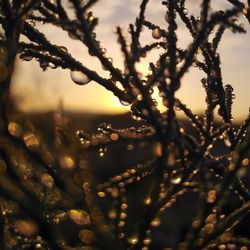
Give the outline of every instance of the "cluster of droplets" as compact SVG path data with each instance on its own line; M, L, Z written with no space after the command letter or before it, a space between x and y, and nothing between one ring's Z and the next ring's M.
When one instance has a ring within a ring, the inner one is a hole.
M19 123L14 121L10 121L8 124L8 130L9 134L16 138L22 139L28 149L32 151L36 151L39 149L40 145L40 140L38 136L34 133L29 131L25 131Z
M104 156L107 151L107 147L102 147L100 148L99 149L99 156L102 157Z
M108 181L98 186L97 187L98 194L100 197L104 197L105 193L109 193L113 196L112 194L115 189L116 191L116 187L123 188L127 185L129 185L135 182L142 181L140 180L151 174L153 170L150 167L153 162L151 162L151 161L146 164L140 164L133 168L129 169L124 172L120 174L115 176Z
M99 146L99 151L101 158L105 154L107 150L106 145L113 142L117 142L121 140L126 141L134 141L142 139L147 137L149 138L153 136L155 132L152 128L147 126L143 125L142 126L137 128L133 127L131 127L124 129L113 129L111 125L106 123L103 123L99 125L97 134L88 134L81 130L76 131L76 136L83 147L83 148L87 148L95 146ZM128 150L132 149L131 145L129 142Z
M91 229L91 226L92 222L89 214L86 210L82 209L71 209L66 212L59 212L53 215L53 222L57 224L63 223L65 221L69 220L75 224L78 229L79 227L78 233L78 237L81 243L85 246L89 246L89 247L95 243L96 242L96 238L94 233ZM88 248L91 249L93 248Z
M186 193L188 189L187 188L191 186L189 182L185 182L183 183L183 187L176 193L173 196L169 197L168 194L168 190L167 185L170 185L165 183L167 183L166 181L160 184L159 199L160 201L164 201L164 205L160 208L158 215L156 218L159 222L158 224L153 221L151 226L156 227L160 225L161 217L164 211L165 211L174 205L178 197L182 196ZM168 182L170 177L170 184L177 185L180 183L179 179L180 177L175 178L177 179L171 179L173 177L168 175L170 174L165 173L164 176L164 177Z
M140 249L144 250L148 250L150 249L150 245L152 241L151 230L147 230L146 232L146 236L142 243L142 248ZM132 245L136 245L138 243L139 239L138 235L134 234L133 234L128 238L128 242ZM157 225L157 222L156 223Z
M223 140L224 143L227 148L230 148L232 145L231 141L228 135L228 130L226 130L220 135L219 139Z
M128 206L127 201L124 194L125 192L126 191L122 188L120 188L119 191L117 189L117 195L113 196L114 200L115 198L114 206L109 211L108 216L110 220L114 223L117 228L119 236L119 238L124 239L125 235L124 229L126 224L127 212Z
M55 69L59 66L58 65L52 62L48 61L47 60L42 58L42 56L46 56L50 58L51 60L55 59L56 60L61 60L56 57L52 56L49 52L39 52L42 53L41 59L40 57L36 58L36 60L39 64L43 71L44 71L48 69ZM23 61L30 61L34 58L28 51L24 51L19 55L19 59Z
M246 158L242 159L240 168L237 170L236 175L240 178L241 178L246 176L248 172L249 162L250 162L249 158Z
M23 184L27 190L29 190L34 196L34 197L48 206L53 206L59 202L61 198L61 194L59 190L55 185L55 181L52 175L56 173L52 168L50 173L46 172L42 167L40 163L45 164L50 168L54 162L53 158L48 150L43 144L40 137L34 132L32 128L27 128L24 123L21 127L21 122L15 121L10 121L8 125L8 131L10 135L22 141L24 147L21 149L13 151L11 155L9 163L12 169ZM41 162L39 163L35 162L32 156L27 157L27 153L26 150L37 154ZM1 168L7 170L7 167L3 167L7 164L1 164L4 166Z
M32 60L34 58L30 55L28 55L28 54L23 52L23 54L22 52L19 56L19 59L23 61L27 61L27 62Z
M231 122L233 118L232 117L232 109L233 99L235 99L235 94L233 93L233 89L231 85L227 84L229 85L225 85L225 99L227 111L230 116L230 118Z
M203 237L213 233L217 222L217 218L220 218L218 219L223 220L225 217L225 215L219 216L221 217L217 216L216 210L212 210L214 211L209 215L207 217L205 220L205 224L200 233Z
M47 244L44 240L39 234L39 225L34 221L25 217L20 217L20 208L18 204L13 201L1 201L1 216L4 220L9 226L9 234L6 238L8 246L14 249L46 249L50 249ZM12 221L12 223L8 222Z

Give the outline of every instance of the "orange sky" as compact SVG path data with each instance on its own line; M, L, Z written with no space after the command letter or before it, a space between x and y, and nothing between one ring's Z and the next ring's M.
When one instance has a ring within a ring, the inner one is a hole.
M44 73L38 66L37 61L33 60L30 62L18 62L15 76L13 84L13 93L18 99L20 104L20 108L25 111L31 111L54 109L58 107L59 100L63 100L64 108L70 110L78 110L101 113L113 113L129 111L129 108L121 105L116 97L102 87L93 82L83 86L78 86L71 81L69 70L48 70ZM233 112L236 118L240 119L246 116L248 112L250 87L248 82L249 78L250 52L249 27L247 34L233 34L229 31L226 32L219 51L221 52L223 78L225 84L231 84L234 88L236 96L234 104ZM139 8L140 1L136 0L100 0L93 10L94 15L100 18L97 30L97 39L101 41L102 47L107 47L107 56L113 58L114 65L123 69L122 60L123 60L116 41L116 35L112 33L112 28L116 25L122 25L126 30L129 23L134 21ZM52 42L56 44L66 46L72 54L86 66L99 72L105 76L107 76L95 58L89 56L86 50L80 42L69 39L67 34L50 26L41 27ZM192 69L183 79L182 86L177 95L192 109L196 112L201 112L205 109L204 92L201 86L200 80L204 75L196 69ZM147 18L153 22L164 27L164 10L161 6L160 1L151 0L146 13ZM157 55L163 51L155 50L149 56L148 60L141 61L137 68L145 75L148 70L148 62L152 61L156 61ZM182 48L186 48L190 42L190 37L183 26L180 26L178 43ZM187 7L190 13L198 13L197 4L198 0L189 0ZM213 9L228 7L227 0L213 0ZM151 34L145 27L145 31L142 37L142 43L153 42ZM246 20L241 19L242 22L247 26Z

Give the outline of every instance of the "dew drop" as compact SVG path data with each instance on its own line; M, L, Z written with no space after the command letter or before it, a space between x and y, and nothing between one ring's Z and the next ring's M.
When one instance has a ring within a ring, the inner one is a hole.
M38 227L36 223L30 220L29 220L28 220L19 219L14 222L15 227L20 234L27 237L34 236L38 231Z
M142 94L138 94L137 97L137 99L138 101L142 101L143 98Z
M46 173L42 175L41 178L41 182L46 186L49 188L52 188L54 183L54 181L53 177Z
M40 67L44 70L43 71L47 70L48 66L49 68L49 63L44 61L39 61L39 63Z
M125 226L125 222L124 221L120 221L118 225L120 227L121 227Z
M89 12L88 17L88 21L91 22L94 20L94 16L93 16L92 12Z
M141 117L137 115L132 114L131 116L133 120L137 121L141 121Z
M71 39L76 40L77 38L77 37L74 31L69 31L68 34Z
M231 147L231 143L229 139L227 137L226 139L225 137L224 142L227 147Z
M106 48L101 48L101 53L104 54L107 52Z
M152 33L152 37L155 39L160 39L162 35L161 31L158 27L154 29L153 29Z
M117 141L119 138L118 134L114 133L113 132L110 136L110 139L113 141Z
M76 224L81 225L89 225L91 223L89 214L84 210L80 210L72 209L69 212L69 216Z
M187 10L189 9L185 8L183 10L184 15L187 15L189 11Z
M249 159L248 158L244 158L242 161L242 165L245 167L248 166L249 162Z
M48 65L48 67L52 69L56 69L57 67L55 64L50 62Z
M68 49L67 48L63 46L59 46L59 47L63 52L68 53Z
M66 212L60 212L58 213L54 216L53 221L55 224L59 224L64 218L65 220L66 214Z
M236 175L241 178L245 176L247 173L247 168L242 167L237 171Z
M242 9L242 13L245 15L247 15L249 10L250 9L246 7Z
M128 144L127 146L127 150L130 151L131 151L135 148L134 147L132 144Z
M128 205L126 203L122 203L121 205L121 209L125 210L126 208L127 210Z
M30 61L34 58L31 56L27 55L24 53L20 55L19 58L23 61Z
M143 242L146 246L147 245L151 244L151 239L149 238L145 238Z
M182 180L181 176L175 175L170 179L170 181L171 183L175 185L176 185L180 184Z
M167 161L167 165L171 167L175 165L176 161L175 159L175 155L171 153L168 155Z
M131 104L129 102L122 100L120 100L120 103L124 106L129 106Z
M107 151L107 149L105 146L104 148L100 148L99 151L99 157L103 157Z
M97 193L97 195L101 198L105 197L106 194L105 193L100 191L100 192Z
M111 219L116 219L117 215L115 210L112 209L108 214L108 217Z
M150 205L152 201L150 197L146 197L144 200L144 204L146 205Z
M166 78L170 77L170 73L168 68L166 68L163 73L164 77L166 77Z
M120 218L123 219L125 219L127 216L127 214L123 212L120 214Z
M153 94L154 92L153 88L150 88L148 91L149 94Z
M108 61L111 63L113 63L113 59L110 57L109 56Z
M153 221L152 219L151 226L156 227L160 226L161 222L160 218L156 217Z
M117 188L112 188L111 195L114 199L115 198L119 197L119 192Z
M153 147L153 151L154 155L158 157L162 156L162 152L163 148L162 150L162 144L159 142L158 142L154 144Z
M192 227L194 228L198 228L200 226L201 222L200 220L196 219L192 222Z
M79 85L85 85L90 82L90 79L83 73L79 71L71 70L70 74L72 81Z
M36 250L37 249L42 248L42 244L38 243L35 245Z
M119 181L118 186L122 188L125 187L125 183L124 182L120 182Z
M90 230L86 229L84 229L80 231L79 234L79 238L84 244L89 245L93 244L95 241L95 237L94 233Z
M38 149L39 147L39 143L40 145L39 139L32 133L28 132L23 135L23 139L28 149L31 149L29 150L34 151Z
M203 229L204 233L207 234L211 234L214 230L214 224L210 223L206 225Z
M168 22L169 22L169 16L167 12L165 15L165 21Z
M130 243L134 245L137 244L138 240L138 237L136 236L132 236L129 240Z
M216 215L214 214L210 214L206 219L205 221L207 224L210 223L215 223L216 221Z
M209 203L213 203L216 199L216 191L214 190L210 190L207 195L207 202Z
M8 132L13 136L17 138L21 137L23 132L21 127L18 123L14 122L9 122L8 127Z
M207 79L206 78L202 78L201 81L201 82L205 87L206 82L207 84Z
M65 169L69 170L74 168L75 167L75 163L73 158L69 155L64 155L60 157L59 161L61 168L67 170Z

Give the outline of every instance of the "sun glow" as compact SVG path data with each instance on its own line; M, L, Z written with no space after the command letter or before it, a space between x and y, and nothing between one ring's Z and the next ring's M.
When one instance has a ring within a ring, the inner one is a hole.
M70 77L69 71L57 69L49 70L44 74L34 60L28 63L23 62L17 65L17 69L13 81L13 86L12 91L22 111L39 111L54 110L58 108L58 102L62 99L65 109L98 113L108 113L112 114L128 112L131 107L122 105L117 97L114 97L112 93L92 81L84 86L75 86ZM222 63L223 83L233 85L236 96L233 107L233 113L237 119L243 119L246 115L248 111L249 101L248 95L249 91L249 85L247 85L247 75L249 66L250 50L250 43L247 35L242 35L236 36L230 32L226 32L223 46L220 47ZM115 16L114 9L123 5L123 1L117 1L112 0L103 2L102 8L98 8L99 4L93 9L93 13L100 17L100 22L97 28L96 34L103 48L107 48L107 56L112 58L114 67L124 70L123 57L118 44L116 35L112 33L112 28L114 24L123 26L125 32L129 22L134 20L136 13L136 8L132 8L128 5L124 11L129 15L119 16ZM88 55L88 52L80 42L72 41L65 32L55 30L51 27L44 25L43 30L51 41L55 44L66 46L69 52L86 66L108 79L110 74L103 69L95 58ZM204 112L205 108L205 98L204 91L201 86L200 80L202 76L199 70L195 68L183 77L181 87L175 95L180 99L191 109L196 113ZM155 49L139 62L135 65L137 71L141 73L141 79L146 79L147 74L152 73L149 69L149 62L155 63L160 53L163 53L162 49ZM154 11L153 15L149 13L151 20L165 28L165 22L160 9L157 9L158 4L151 0ZM178 46L184 49L188 46L187 41L189 41L184 27L180 27L180 34L178 34ZM158 96L158 91L155 87L153 97L156 101L161 112L165 111L162 98ZM141 40L142 44L146 41L152 41L152 33L145 28ZM103 5L108 6L107 11L101 11L104 9ZM235 65L241 65L236 72ZM234 55L237 50L237 56ZM250 31L248 28L248 35Z
M122 105L119 99L120 98L118 98L114 96L110 97L112 98L106 100L107 105L111 108L109 109L112 110L112 113L124 113L129 111L130 110L129 106L126 106Z

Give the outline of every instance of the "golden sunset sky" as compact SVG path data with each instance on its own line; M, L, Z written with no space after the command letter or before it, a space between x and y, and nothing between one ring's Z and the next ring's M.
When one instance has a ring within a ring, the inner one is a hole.
M117 113L129 111L129 108L121 105L119 100L101 86L93 82L83 86L76 85L71 79L69 70L55 69L49 69L44 73L39 67L37 62L34 59L30 62L22 62L18 60L16 70L15 76L13 80L13 94L19 101L20 108L24 111L44 111L57 109L59 101L62 100L63 104L65 110L73 110L100 113ZM250 104L249 98L250 90L249 77L250 79L250 30L249 25L243 17L239 19L247 28L247 34L234 34L230 31L226 32L219 49L221 54L223 79L225 84L232 84L236 97L233 108L233 113L237 119L242 119L247 115ZM99 24L96 30L98 40L101 41L101 46L107 48L107 57L113 58L114 66L123 69L123 59L117 41L117 37L112 31L113 27L121 25L126 32L129 23L134 22L139 10L140 0L100 0L93 9L94 16L99 17ZM86 48L78 41L70 39L67 33L51 26L39 26L52 43L67 47L70 53L83 63L86 66L98 72L102 75L107 76L107 72L104 71L96 59L88 55ZM201 86L200 79L204 76L201 71L194 68L183 78L182 86L177 94L187 106L197 113L204 112L205 104L205 97L203 88ZM163 28L167 27L164 17L165 11L161 4L161 0L151 0L146 11L146 19L149 20ZM185 27L181 23L178 33L178 45L184 49L190 44L191 38ZM151 61L155 62L159 53L164 52L159 49L150 53L147 60L141 61L137 68L142 74L147 74L148 70L148 63ZM199 14L199 6L201 1L197 0L187 0L188 16L191 13L198 17ZM212 0L212 10L223 9L233 7L225 0ZM152 33L145 28L141 38L142 44L153 42Z

